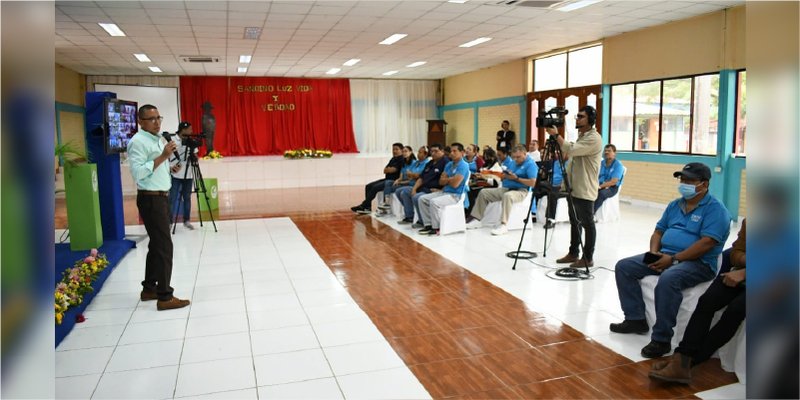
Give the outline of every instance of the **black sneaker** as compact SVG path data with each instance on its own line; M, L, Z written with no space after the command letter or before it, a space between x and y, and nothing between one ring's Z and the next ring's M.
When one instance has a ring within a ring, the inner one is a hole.
M351 211L358 213L363 210L365 209L359 204L359 205L349 208L351 209Z
M544 229L553 229L555 226L555 224L550 220L548 220L544 225Z
M370 209L361 207L357 210L356 211L357 214L365 215L373 213L372 212Z
M411 224L413 222L412 219L406 218L405 218L401 220L396 223L403 225L407 224Z
M651 340L652 341L641 350L641 355L646 358L657 358L663 356L671 351L671 344L659 341Z
M625 320L620 323L614 323L610 324L610 329L612 332L626 334L633 333L640 334L644 334L649 331L649 327L647 324L646 320Z
M433 228L430 226L425 226L424 228L417 232L420 234L429 234L429 232L433 231Z
M435 236L439 234L439 230L437 229L432 229L424 233L425 235L434 236Z

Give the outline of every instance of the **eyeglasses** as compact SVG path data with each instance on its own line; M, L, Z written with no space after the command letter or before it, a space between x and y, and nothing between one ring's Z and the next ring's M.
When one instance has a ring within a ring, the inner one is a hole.
M161 116L157 116L159 117L144 118L140 118L140 120L144 121L148 121L152 123L155 123L156 121L161 122L163 121L163 117Z
M586 115L582 115L578 114L575 117L575 119L581 119L586 117Z

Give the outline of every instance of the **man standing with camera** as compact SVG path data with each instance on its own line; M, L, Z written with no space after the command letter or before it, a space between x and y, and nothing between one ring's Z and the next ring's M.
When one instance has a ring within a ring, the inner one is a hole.
M187 151L186 139L194 134L190 123L184 121L179 124L178 130L172 140L176 143L178 152L180 159L170 161L172 176L172 184L170 192L171 220L175 222L179 211L182 211L183 221L184 227L190 230L195 229L190 222L191 196L193 186L194 178L189 159L195 155L188 152L198 153L197 147L191 148Z
M181 308L189 305L191 301L179 299L173 296L173 289L170 285L172 269L173 245L169 230L170 216L168 193L171 186L169 160L177 148L174 142L164 142L159 134L162 119L156 106L147 104L140 107L138 114L139 123L142 129L129 142L128 148L130 171L138 189L136 201L138 210L149 237L148 253L146 259L145 278L142 282L143 289L140 294L140 301L157 300L157 311Z
M557 263L570 263L571 268L585 268L593 266L593 256L596 238L596 232L593 215L594 207L599 185L598 180L601 157L603 146L601 137L594 127L596 119L596 112L593 107L588 105L579 109L575 119L579 137L574 143L565 141L564 137L560 135L555 127L545 128L548 134L555 137L564 156L570 159L566 170L573 200L569 205L569 216L571 228L571 237L569 253L565 256L557 260ZM582 257L579 255L582 229L586 231Z

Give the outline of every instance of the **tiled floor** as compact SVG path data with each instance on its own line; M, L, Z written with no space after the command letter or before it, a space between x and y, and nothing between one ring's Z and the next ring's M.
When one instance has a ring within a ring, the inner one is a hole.
M57 392L61 398L610 398L744 397L744 388L714 360L695 369L692 386L660 385L647 378L650 361L643 361L638 354L648 337L610 334L607 323L621 319L612 272L597 268L591 281L567 282L547 278L553 260L567 251L568 226L558 225L546 256L518 263L516 272L504 254L517 248L520 230L497 238L484 229L441 237L422 237L393 221L341 212L312 213L282 205L293 219L281 218L218 221L219 233L209 229L190 231L179 228L175 237L175 264L172 284L178 297L193 299L190 308L159 313L152 302L138 302L147 238L125 257L85 313L86 319L56 349ZM597 265L611 269L616 259L645 249L659 210L622 206L624 222L598 225ZM539 228L527 234L522 249L541 251L544 232ZM232 204L230 210L266 208L260 199L254 204ZM142 226L128 226L127 234L144 238ZM326 201L325 195L315 197L318 204Z

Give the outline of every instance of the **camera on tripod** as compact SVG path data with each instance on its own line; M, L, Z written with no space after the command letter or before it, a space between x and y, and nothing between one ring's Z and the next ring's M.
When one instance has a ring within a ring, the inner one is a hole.
M565 118L564 117L568 114L569 110L564 107L554 107L547 111L543 110L540 111L538 116L536 119L536 126L540 128L551 128L564 126L565 122Z
M203 142L202 142L205 137L205 134L196 134L194 135L187 135L182 137L182 143L191 149L194 149L202 146Z

